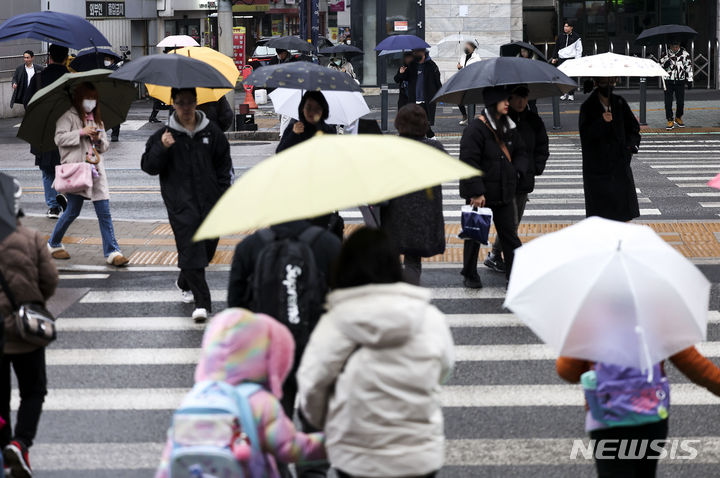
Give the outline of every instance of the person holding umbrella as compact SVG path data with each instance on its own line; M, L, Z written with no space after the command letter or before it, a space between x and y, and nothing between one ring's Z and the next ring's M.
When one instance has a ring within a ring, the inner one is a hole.
M660 59L660 63L670 76L665 81L665 87L664 100L667 123L666 129L671 130L676 126L681 128L685 127L682 117L684 113L684 99L686 86L691 89L693 81L693 70L691 57L687 51L682 47L677 39L670 39L669 48L664 56ZM674 95L677 108L674 117L672 105Z
M409 102L408 95L408 80L402 76L414 58L412 52L408 51L403 53L403 62L393 80L399 85L398 107L398 111Z
M476 53L477 45L474 40L472 41L467 41L464 46L463 54L461 55L456 68L459 70L471 64L481 61L480 56ZM468 125L468 115L465 105L457 105L462 115L462 120L458 123L461 125Z
M482 114L468 125L463 134L460 146L460 160L484 172L483 176L477 176L460 181L460 195L466 202L474 207L489 207L493 212L493 219L505 261L505 272L508 280L511 272L515 249L522 245L517 233L517 209L515 202L518 180L523 180L528 168L528 159L525 146L514 122L508 116L510 91L507 87L497 86L485 88L483 92L485 108ZM480 243L467 239L464 243L464 262L462 272L465 288L482 288L482 282L477 271L477 265Z
M626 222L640 216L638 200L631 165L632 155L638 152L640 143L640 126L625 99L612 92L617 78L594 78L595 89L581 106L579 118L579 128L583 160L583 180L585 197L586 217L597 216L618 221Z
M100 154L108 151L109 145L98 101L98 93L94 85L86 82L76 87L73 96L73 106L56 121L55 142L58 146L62 164L86 162L93 164L93 186L79 194L67 194L68 208L58 221L48 241L48 247L53 258L58 259L69 259L70 255L63 246L62 240L67 230L79 215L86 199L92 201L97 217L102 239L103 253L107 264L118 267L126 265L128 261L121 252L115 236L109 205L109 189L105 163Z
M441 81L439 68L433 60L429 59L427 50L424 48L413 49L414 61L407 67L400 67L399 74L395 77L397 82L402 81L408 81L408 101L419 105L424 108L427 114L430 125L427 134L427 138L434 138L435 134L431 129L434 124L436 108L436 104L431 101L442 85Z
M274 65L294 62L296 59L290 54L288 50L279 48L275 50L277 55L269 60L268 65Z
M323 94L319 91L308 91L303 96L298 109L299 120L291 120L283 134L281 140L276 149L276 153L280 152L313 137L319 132L327 134L336 134L336 128L325 123L329 116L329 106Z
M524 143L529 161L527 173L522 178L518 180L515 199L515 203L517 210L517 220L518 226L523 217L529 194L534 190L535 178L543 173L549 154L549 141L545 126L541 118L529 108L528 94L530 89L525 85L519 85L513 88L509 100L509 118L517 124L517 129ZM502 246L499 235L498 235L488 256L484 261L484 265L497 272L505 272L505 266L501 256Z
M230 186L232 166L229 143L223 132L215 125L209 121L203 112L197 110L197 94L195 88L172 89L171 95L175 109L167 127L159 130L148 139L141 161L141 169L151 175L159 175L162 194L176 242L180 272L176 285L181 290L182 302L195 302L195 308L191 317L199 324L205 321L212 309L211 295L205 276L205 269L214 256L218 243L218 239L193 242L193 235L218 200Z

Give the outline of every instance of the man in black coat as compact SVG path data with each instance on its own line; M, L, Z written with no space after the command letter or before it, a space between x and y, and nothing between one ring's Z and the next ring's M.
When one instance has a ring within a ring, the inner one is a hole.
M510 276L515 249L522 246L517 234L516 208L515 203L518 180L522 180L528 169L528 158L524 144L513 121L507 117L509 106L507 99L511 94L504 86L483 89L485 108L481 117L473 119L463 132L460 147L460 160L482 171L484 175L460 180L460 195L466 202L474 207L489 207L493 212L493 219L501 245L506 264L506 278ZM482 283L476 268L480 246L478 242L466 240L464 244L464 266L462 271L465 286L469 288L482 288Z
M632 155L638 152L641 138L639 123L624 98L612 93L616 78L595 78L596 88L580 108L579 128L582 150L586 217L597 216L609 219L626 222L640 216L638 200L631 165Z
M68 205L65 196L57 193L52 187L55 177L55 167L60 164L60 155L57 148L47 152L38 153L31 148L31 153L35 154L35 163L41 170L46 203L48 207L47 218L57 219ZM65 65L68 55L69 48L53 44L48 47L48 66L43 70L35 75L29 85L26 95L25 108L36 92L56 81L69 71Z
M528 166L527 173L518 180L515 199L517 211L517 220L518 226L523 217L528 199L528 194L534 190L535 178L543 173L549 154L549 141L545 126L539 115L531 110L528 105L528 97L529 91L526 85L520 85L514 88L509 99L509 117L514 122L526 148L528 159ZM501 245L499 237L497 237L489 254L484 263L487 267L498 272L505 272L505 265L501 255Z
M197 92L193 89L172 89L172 95L175 111L171 117L167 128L161 128L148 139L141 163L141 169L151 175L159 175L162 195L176 242L180 272L176 285L181 290L184 303L194 300L195 306L192 317L197 322L204 322L211 311L211 295L205 276L205 269L215 254L218 239L193 242L193 236L218 200L230 186L232 165L228 140L220 129L206 118L205 114L196 110Z
M402 66L394 79L398 83L405 81L408 83L407 92L409 103L415 103L423 107L426 111L430 125L427 135L428 138L433 138L435 135L431 127L434 123L436 108L436 104L430 102L442 85L439 69L435 62L428 58L426 49L418 49L413 51L414 59L407 67Z
M34 59L34 53L30 50L26 50L23 55L24 63L16 68L12 78L12 85L13 91L10 103L11 109L15 103L21 103L24 107L29 100L28 92L30 94L30 84L36 74L40 73L43 69L42 67L33 63Z

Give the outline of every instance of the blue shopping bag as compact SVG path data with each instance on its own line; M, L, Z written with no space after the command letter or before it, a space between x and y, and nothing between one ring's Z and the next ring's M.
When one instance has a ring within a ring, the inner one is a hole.
M490 227L493 217L492 210L488 208L479 208L467 205L462 207L461 212L461 231L458 238L465 240L472 240L487 245Z

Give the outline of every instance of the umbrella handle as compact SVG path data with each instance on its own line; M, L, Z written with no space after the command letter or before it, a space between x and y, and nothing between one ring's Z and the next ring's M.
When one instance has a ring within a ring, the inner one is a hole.
M638 325L635 327L635 331L638 336L638 338L646 364L648 368L648 377L647 379L649 383L653 381L653 364L651 363L651 359L649 349L646 338L645 332L642 326Z

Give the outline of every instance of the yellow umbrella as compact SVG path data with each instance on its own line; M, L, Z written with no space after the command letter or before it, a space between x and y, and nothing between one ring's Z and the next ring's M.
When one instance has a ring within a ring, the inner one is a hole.
M188 56L207 63L219 71L234 85L239 77L239 71L233 59L213 49L206 47L187 47L174 50L168 54L179 54ZM231 89L221 89L197 88L197 103L201 104L219 100L223 96L228 93ZM167 104L171 104L171 87L154 85L153 84L146 84L149 95Z
M350 207L381 202L395 197L450 181L480 175L479 171L422 142L393 136L369 135L320 135L263 161L244 174L220 199L198 230L194 239L199 240L246 231L294 220L313 217Z

